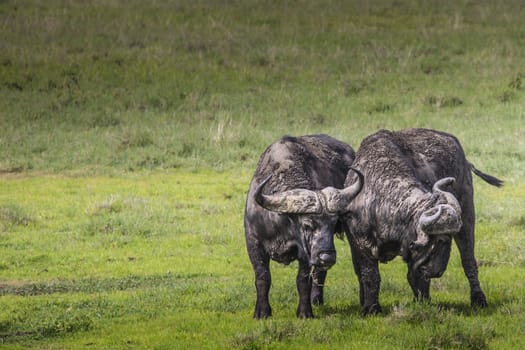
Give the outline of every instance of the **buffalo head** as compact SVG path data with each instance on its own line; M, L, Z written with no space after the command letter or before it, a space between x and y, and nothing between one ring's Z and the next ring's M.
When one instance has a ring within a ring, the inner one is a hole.
M294 189L268 195L262 193L265 185L270 179L271 175L262 181L254 192L255 201L264 208L271 211L289 215L294 227L298 230L303 248L308 257L311 266L323 270L330 268L336 261L336 253L333 238L340 215L349 211L348 207L353 198L359 193L363 185L363 175L355 169L359 177L359 181L349 187L342 189L327 187L320 190Z
M417 222L416 231L417 235L416 240L410 243L411 259L412 263L411 269L416 270L421 269L423 274L429 278L441 276L445 269L449 259L452 236L458 233L462 226L462 221L461 217L462 213L461 207L455 196L451 193L443 190L443 187L454 183L455 179L451 177L440 179L434 184L431 197L432 207L422 212Z

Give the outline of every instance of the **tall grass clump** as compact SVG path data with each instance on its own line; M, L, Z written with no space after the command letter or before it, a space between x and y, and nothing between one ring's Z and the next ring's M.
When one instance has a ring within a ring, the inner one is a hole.
M11 229L15 226L26 226L33 222L34 218L22 207L18 205L14 204L8 204L0 206L0 231L7 231Z
M100 234L115 237L131 237L135 236L144 238L166 234L169 226L170 214L160 209L144 198L130 196L128 197L123 197L119 195L110 195L107 199L94 203L86 210L87 218L87 222L84 228L85 233L89 235L96 235Z

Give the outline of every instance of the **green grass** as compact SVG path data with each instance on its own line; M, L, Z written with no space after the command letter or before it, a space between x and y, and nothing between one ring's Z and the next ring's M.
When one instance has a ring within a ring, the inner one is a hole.
M66 177L55 175L32 175L3 179L0 208L15 213L1 218L5 228L1 233L0 341L7 347L77 348L162 348L185 347L208 348L298 348L306 346L353 348L371 347L386 348L518 348L524 344L523 272L525 261L522 217L506 188L501 191L478 185L478 198L490 198L508 209L498 217L479 204L478 247L480 278L491 305L485 310L472 310L469 305L468 286L455 248L446 275L433 282L433 301L429 304L413 304L404 265L400 260L381 266L383 277L381 298L385 311L383 315L364 319L360 316L357 284L346 242L337 241L338 264L331 270L326 288L327 305L316 309L317 320L295 320L296 295L294 279L296 266L272 265L274 278L271 299L275 314L271 321L251 320L255 296L251 267L245 252L242 228L242 213L245 191L250 173L202 171L143 172L118 176Z
M408 2L309 2L289 4L253 1L235 3L178 1L144 3L140 1L113 2L7 1L0 5L2 49L0 55L0 122L5 131L0 141L0 171L7 172L35 170L99 172L184 167L254 167L261 150L283 133L298 134L323 131L358 146L361 139L378 128L433 127L457 133L472 156L486 158L488 152L506 164L517 159L523 163L522 150L524 52L521 2L459 2L453 5ZM476 123L484 126L483 130L471 128ZM509 133L516 142L508 143Z
M522 349L525 344L524 276L525 270L525 182L525 53L523 21L525 9L520 1L460 1L452 3L413 1L148 1L7 1L0 1L0 347L12 349L38 348L49 349L80 348L115 349L135 348L334 349ZM480 169L506 180L506 186L499 190L474 179L477 216L476 252L480 268L480 279L491 306L484 310L471 310L467 285L455 247L445 276L432 282L432 303L413 304L404 264L398 259L381 267L383 315L361 318L357 286L347 242L337 241L338 263L330 270L326 288L326 305L315 309L316 320L296 320L295 266L272 265L273 281L271 296L274 318L255 322L252 318L255 296L252 270L244 246L242 214L248 184L262 150L284 134L327 133L358 148L361 139L380 128L398 129L408 127L428 127L451 132L461 140L469 159Z

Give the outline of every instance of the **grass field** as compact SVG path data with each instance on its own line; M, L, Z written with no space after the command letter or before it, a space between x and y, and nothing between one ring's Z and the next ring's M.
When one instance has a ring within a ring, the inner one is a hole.
M306 349L520 349L525 347L525 49L524 4L520 1L339 1L142 1L0 0L0 349L77 349ZM414 305L400 258L381 266L383 315L361 318L357 283L347 242L337 241L338 262L328 273L325 305L314 310L315 320L296 320L295 266L272 265L273 283L270 296L274 314L272 320L252 321L255 298L252 269L244 247L243 208L250 177L264 148L284 134L327 133L358 148L361 139L380 128L399 129L409 127L429 127L453 133L460 139L470 161L478 168L505 180L505 188L496 189L476 179L477 236L476 249L481 281L490 305L482 310L470 309L468 288L455 247L445 276L432 282L431 303Z

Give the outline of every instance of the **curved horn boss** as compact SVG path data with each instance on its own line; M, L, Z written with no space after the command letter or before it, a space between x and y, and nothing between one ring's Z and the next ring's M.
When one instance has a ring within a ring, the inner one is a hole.
M417 229L417 240L412 244L421 246L427 244L430 235L446 235L458 233L462 226L462 221L461 217L462 213L461 207L457 199L453 194L442 189L445 186L453 184L456 180L452 177L448 177L439 180L434 184L433 189L432 196L437 199L437 205L423 212L420 217Z
M262 191L267 182L271 179L272 175L265 178L257 187L254 193L254 196L257 203L266 209L277 212L295 214L318 214L325 212L332 214L338 214L346 212L349 204L362 189L364 182L364 177L357 169L352 169L358 176L358 181L343 189L337 189L333 187L326 187L320 190L315 191L304 189L296 189L284 191L273 195L264 195Z
M267 182L271 179L272 175L270 175L261 182L255 190L254 195L256 202L267 210L283 213L304 213L302 214L311 213L322 213L323 208L317 192L305 189L296 189L285 191L271 195L266 195L262 193L262 191Z

